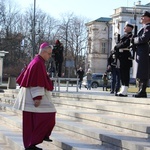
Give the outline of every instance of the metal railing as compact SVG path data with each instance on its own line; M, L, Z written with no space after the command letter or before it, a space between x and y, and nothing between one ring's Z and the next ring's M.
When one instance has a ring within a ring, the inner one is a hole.
M69 86L69 82L72 81L76 81L76 92L78 92L78 85L79 79L77 78L51 78L52 81L54 81L54 91L56 91L60 92L60 85L61 81L65 81L66 85L66 92L68 92ZM58 87L58 91L57 89Z

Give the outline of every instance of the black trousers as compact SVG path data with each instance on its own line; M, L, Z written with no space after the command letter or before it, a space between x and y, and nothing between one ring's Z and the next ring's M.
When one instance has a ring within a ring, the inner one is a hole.
M60 62L56 61L56 68L58 75L58 77L61 77L62 75L62 62Z
M130 74L130 68L120 68L120 72L121 82L123 86L129 86Z

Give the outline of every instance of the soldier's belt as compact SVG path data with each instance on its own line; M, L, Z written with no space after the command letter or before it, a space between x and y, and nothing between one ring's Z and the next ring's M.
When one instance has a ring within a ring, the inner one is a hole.
M119 52L128 51L130 50L126 48L121 48L123 49L119 49Z

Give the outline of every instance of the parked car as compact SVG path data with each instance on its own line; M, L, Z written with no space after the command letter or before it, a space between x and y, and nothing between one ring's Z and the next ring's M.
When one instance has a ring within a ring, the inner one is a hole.
M91 87L93 88L102 87L103 85L103 80L102 79L103 73L94 73L92 74L92 78ZM87 87L87 77L86 75L83 79L82 85L85 87ZM108 88L110 88L111 84L110 74L109 76L108 74L108 80L109 78L108 83Z

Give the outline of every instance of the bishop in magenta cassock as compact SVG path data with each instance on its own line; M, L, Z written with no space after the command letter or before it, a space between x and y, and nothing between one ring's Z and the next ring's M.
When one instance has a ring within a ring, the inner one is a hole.
M26 150L41 150L43 149L36 146L37 145L43 142L43 140L48 141L52 141L49 137L55 125L55 117L56 111L55 107L52 102L51 99L50 91L54 90L53 89L53 85L52 82L47 74L45 65L45 61L48 61L51 56L52 52L52 48L49 44L45 42L45 43L41 44L38 55L37 54L34 58L25 69L21 73L17 79L17 82L20 86L20 90L18 94L17 98L14 104L14 108L18 109L23 111L23 140L24 146Z

